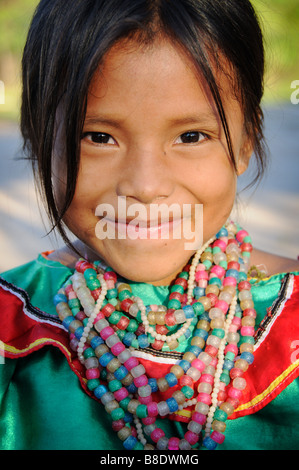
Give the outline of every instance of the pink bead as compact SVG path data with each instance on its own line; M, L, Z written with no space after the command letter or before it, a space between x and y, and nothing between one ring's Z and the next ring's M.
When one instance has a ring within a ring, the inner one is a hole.
M153 402L149 403L147 407L148 411L148 414L150 417L154 417L158 415L158 407L156 402Z
M109 272L105 272L103 277L104 277L105 280L114 280L115 283L117 280L117 276L114 272L110 271Z
M222 444L224 442L225 438L224 434L221 433L216 431L213 431L211 435L211 438L216 442L219 444Z
M215 307L220 309L225 313L227 312L228 308L229 307L227 302L223 300L218 300L215 305Z
M151 434L150 436L153 441L157 443L160 438L165 436L165 434L163 430L159 428L156 428Z
M228 344L225 349L224 353L226 354L227 352L231 352L235 354L236 357L238 354L238 348L236 344Z
M191 446L196 444L198 442L199 438L199 436L191 431L187 431L184 436L187 441L188 441Z
M199 393L197 397L197 400L205 404L210 405L212 401L210 395L206 393Z
M223 277L225 273L225 269L222 267L218 265L214 265L211 269L210 272L216 274L217 277L221 278Z
M145 397L140 397L139 395L138 399L141 404L145 404L145 405L149 404L152 400L152 396L150 395Z
M111 347L111 351L113 355L117 356L122 353L125 349L125 347L123 343L119 342L117 343Z
M255 332L255 331L254 327L248 326L243 326L240 331L241 335L244 336L254 336Z
M230 371L230 377L233 379L238 377L242 377L244 373L244 371L238 368L232 368Z
M129 370L130 370L138 365L139 365L139 363L138 359L132 356L124 363L124 366Z
M251 285L249 281L244 281L246 280L242 281L238 284L238 289L241 290L249 290L251 289Z
M129 394L129 393L125 387L122 387L122 388L114 392L115 399L119 402L120 401L126 398Z
M202 414L203 413L194 412L192 416L192 420L202 425L206 422L207 416Z
M241 230L236 234L236 238L239 243L241 243L246 236L248 236L248 235L247 231L243 230Z
M242 390L239 390L233 387L228 391L228 396L234 399L240 400L240 399L242 396L243 395Z
M136 387L140 387L144 386L148 384L148 378L144 374L138 377L134 378L134 383Z
M98 368L90 368L92 369L87 369L86 372L86 378L89 380L97 378L99 378L100 374L100 372Z
M98 323L96 322L106 317L104 315L102 312L99 312L93 322L93 324L94 324Z
M221 251L225 252L227 244L222 240L219 239L217 240L213 243L213 247L218 247L222 250Z
M101 337L105 340L110 336L114 334L114 332L113 328L112 328L108 326L108 327L103 328L100 333Z
M204 362L197 358L192 361L191 366L194 367L201 372L206 368L206 364Z
M257 315L255 309L249 308L247 310L246 308L243 312L243 316L249 316L253 318L256 318Z
M179 450L179 447L180 439L175 437L171 437L169 440L168 445L168 449L171 450Z
M202 374L200 380L200 382L203 382L208 383L212 385L214 382L214 377L212 375L208 374Z
M232 321L232 324L237 325L235 326L240 327L242 322L241 318L237 317L234 317Z
M198 281L202 279L207 280L208 280L209 277L207 272L205 271L198 271L195 273L195 277L196 281Z
M230 276L226 277L223 281L223 286L233 286L235 287L237 283L237 281L234 277Z
M155 423L156 419L155 417L145 417L147 418L142 418L142 423L145 425L150 425Z

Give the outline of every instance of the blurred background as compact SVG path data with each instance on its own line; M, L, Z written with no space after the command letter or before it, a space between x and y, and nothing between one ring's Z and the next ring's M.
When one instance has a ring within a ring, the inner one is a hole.
M255 247L296 259L299 254L299 0L252 0L260 17L265 36L267 68L266 72L264 106L265 118L265 130L270 156L270 163L265 177L257 187L245 189L255 172L253 160L248 172L239 180L239 193L233 215L251 233ZM22 51L31 18L38 0L0 0L0 272L31 260L41 251L55 249L60 243L54 236L47 236L48 229L46 217L36 198L34 185L29 166L22 158L22 144L18 128L20 101L20 66Z

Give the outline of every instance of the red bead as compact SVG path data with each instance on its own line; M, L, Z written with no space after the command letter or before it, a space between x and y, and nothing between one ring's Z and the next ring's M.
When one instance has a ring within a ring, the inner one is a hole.
M115 307L111 304L110 303L106 304L104 307L103 306L101 310L106 317L108 317L115 311Z
M187 288L188 282L186 279L182 278L178 278L174 283L176 285L180 285L185 289Z
M134 302L134 301L129 298L127 298L122 301L120 305L121 309L122 310L127 313L129 312L129 309Z
M107 271L109 272L105 272L103 277L104 277L105 280L114 280L112 281L117 282L117 277L116 273L115 273L112 271Z
M112 429L116 432L120 431L125 425L125 421L122 419L114 421L112 423Z
M211 356L211 357L215 357L216 356L218 352L218 348L215 347L211 345L207 345L205 349L205 352Z
M212 293L208 293L206 296L210 299L211 303L211 307L214 307L215 306L217 301L218 301L218 299L217 295L216 295Z
M241 251L244 252L251 252L253 248L251 244L249 243L242 243L240 247Z
M164 344L164 342L160 340L157 340L157 339L152 343L152 347L157 350L161 350Z
M100 295L102 290L101 288L96 288L98 289L95 289L91 291L90 292L93 298L96 300L98 299Z
M230 371L230 376L232 379L243 376L244 372L243 370L236 368L232 368Z
M189 386L189 387L193 388L193 381L191 377L187 375L185 375L181 377L179 381L181 387L185 386Z
M238 289L241 290L249 290L251 289L251 285L249 281L243 281L245 280L241 281L238 285Z
M239 263L235 261L232 261L228 263L227 269L234 269L238 271L239 271L240 267L240 264Z
M170 310L172 311L168 311L165 316L165 322L167 326L172 326L176 325L176 320L174 314L174 310Z
M119 321L116 326L117 326L118 329L125 330L128 326L130 321L129 318L128 318L124 316L123 315Z
M156 325L156 331L158 334L165 335L168 333L168 328L164 325Z
M182 299L182 294L181 294L178 292L172 292L169 297L170 300L173 299L179 300L181 303Z

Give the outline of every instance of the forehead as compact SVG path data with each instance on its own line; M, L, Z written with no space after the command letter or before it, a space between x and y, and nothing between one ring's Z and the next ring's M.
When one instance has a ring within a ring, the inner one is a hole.
M98 107L109 103L112 112L116 110L114 106L121 110L125 110L134 103L136 107L146 106L150 107L159 105L160 112L168 109L170 113L172 109L176 111L189 109L204 113L208 117L219 120L218 113L208 84L203 77L203 73L179 46L174 44L165 38L148 45L141 46L134 41L122 41L117 44L108 52L93 78L88 97L88 114L96 113ZM214 72L216 80L226 111L233 111L238 114L238 119L242 118L239 101L235 96L235 90L231 76L228 72L229 68L223 59L222 71L217 67Z

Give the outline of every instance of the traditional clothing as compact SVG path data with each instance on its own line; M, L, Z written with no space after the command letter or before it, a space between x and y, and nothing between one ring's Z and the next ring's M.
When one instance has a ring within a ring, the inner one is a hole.
M69 346L69 336L62 325L52 300L55 294L72 273L70 269L59 263L48 259L45 253L32 262L3 274L0 283L0 347L2 356L0 363L0 449L82 449L123 450L122 444L111 427L111 419L102 406L88 390L82 365ZM254 363L245 374L247 385L239 406L227 422L226 438L220 449L299 449L299 406L297 402L299 366L299 272L275 275L263 280L251 279L253 298L257 315L257 326ZM133 353L144 366L149 377L159 378L165 376L169 370L182 356L182 351L162 352L147 349ZM130 283L134 295L141 297L145 303L165 304L169 295L169 288L165 286L156 287L141 283ZM178 437L183 436L192 411L187 408L171 415L169 419L159 419L159 427ZM168 398L168 390L164 395L159 393L159 400Z

